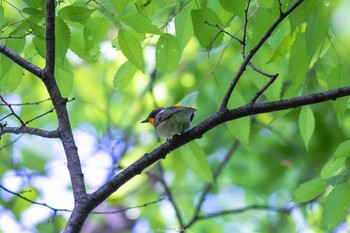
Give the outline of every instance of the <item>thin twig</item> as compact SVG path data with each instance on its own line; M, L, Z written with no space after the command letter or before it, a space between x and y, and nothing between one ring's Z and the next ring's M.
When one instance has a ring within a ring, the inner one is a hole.
M249 103L250 104L251 104L255 103L260 96L269 88L276 79L278 76L278 74L276 74L272 76L269 80L255 95Z
M12 115L20 122L22 126L26 125L22 119L16 114L11 105L12 104L7 103L5 99L0 95L0 100L10 109L11 113L10 115Z
M242 40L241 40L235 36L231 34L222 28L217 24L213 24L207 21L205 21L205 25L206 24L208 25L216 28L220 30L219 31L213 40L213 43L219 35L219 34L223 33L229 36L237 41L241 44L243 43Z
M53 108L49 110L48 111L37 116L25 122L25 125L29 124L29 123L42 117L48 114L53 112L55 109L56 108Z
M260 210L276 212L284 214L290 214L291 210L296 207L298 206L296 205L295 205L291 207L280 207L264 205L251 205L245 207L236 209L220 211L215 212L206 214L204 215L199 215L196 220L202 220L207 219L224 216L224 215L228 215L241 213L252 210Z
M132 206L117 210L111 211L94 211L90 213L95 214L114 214L124 212L131 209L137 209L149 206L155 204L156 204L166 199L168 199L164 197L157 200L146 203L140 205Z
M227 111L227 107L228 103L233 91L237 84L239 80L242 76L254 55L259 51L262 46L271 35L272 33L282 21L298 7L304 0L297 0L284 14L280 14L279 18L278 18L266 32L258 43L253 47L245 58L236 74L231 83L225 94L221 105L219 111L223 112ZM243 38L243 42L245 42L244 40Z
M30 203L38 205L43 206L50 209L51 210L55 212L53 213L60 212L72 212L71 210L65 209L55 208L46 204L47 203L43 203L35 201L34 201L16 192L10 190L1 185L0 184L0 188L7 192L12 194L13 195L18 197Z

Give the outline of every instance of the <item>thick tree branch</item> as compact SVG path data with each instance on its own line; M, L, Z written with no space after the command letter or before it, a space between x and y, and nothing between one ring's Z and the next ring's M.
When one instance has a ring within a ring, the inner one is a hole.
M135 176L140 174L143 170L159 160L165 158L167 154L185 144L197 138L201 138L205 133L219 125L232 120L257 114L290 109L312 104L333 100L346 96L350 96L350 86L348 86L331 90L293 98L279 101L249 104L238 108L227 111L220 111L205 120L183 135L172 138L174 139L169 140L151 152L146 154L141 158L132 164L120 173L114 177L99 189L90 195L89 196L92 200L91 206L88 208L93 208L104 200L123 185Z
M43 74L42 69L41 69L27 60L23 58L19 55L2 44L0 44L0 53L4 54L7 57L31 73L40 78L44 77L43 76ZM20 78L18 77L11 77L14 78Z
M239 80L245 71L250 62L253 57L259 50L266 41L271 35L272 33L282 21L298 7L304 0L297 0L288 10L283 13L280 13L279 17L272 25L267 31L261 39L250 51L243 61L239 69L229 87L226 92L220 107L221 112L222 111L226 111L228 103L233 91L237 84ZM245 39L243 39L243 46L245 46ZM246 23L244 24L247 24L247 20Z
M50 131L41 129L28 127L24 126L20 127L13 127L1 126L0 124L0 136L1 136L6 133L21 134L27 134L34 135L46 138L58 138L59 136L59 134L57 130Z

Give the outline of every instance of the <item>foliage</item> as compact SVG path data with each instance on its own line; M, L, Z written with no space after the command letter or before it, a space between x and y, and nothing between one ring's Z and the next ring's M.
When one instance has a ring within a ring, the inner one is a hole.
M152 0L84 0L68 1L56 1L55 34L55 79L62 94L68 101L67 105L70 121L77 143L88 192L92 193L148 152L158 147L164 140L158 138L151 126L138 124L156 106L169 106L180 103L198 108L192 125L197 125L217 113L236 74L243 72L227 104L228 110L244 106L257 96L257 103L282 100L349 86L350 40L346 22L337 21L349 1L304 1L268 33L274 23L298 1L288 0L275 1L271 0L234 1L220 0L207 1L197 0L170 1ZM137 207L113 214L127 227L118 230L129 232L143 224L154 230L189 229L193 232L242 232L246 230L265 232L290 232L304 226L315 232L331 231L347 220L350 196L348 167L350 126L347 96L334 101L283 110L279 109L237 119L228 119L222 125L214 125L199 139L171 152L167 157L132 179L110 196L99 208L103 211ZM7 211L9 218L20 224L39 202L42 210L53 206L54 220L45 225L51 216L47 212L31 226L39 232L60 232L68 221L67 210L73 210L73 201L53 200L44 195L53 187L41 186L42 180L48 180L63 193L67 192L72 196L71 183L56 180L57 176L69 182L64 153L57 139L39 138L29 134L1 134L0 142L1 210ZM50 97L43 82L7 56L0 54L0 128L26 126L51 132L59 126ZM4 1L0 2L0 43L42 69L46 64L46 0ZM108 215L90 215L84 231L92 224L113 226L108 219ZM253 57L245 70L239 70L249 53ZM300 212L303 220L295 218L292 211Z

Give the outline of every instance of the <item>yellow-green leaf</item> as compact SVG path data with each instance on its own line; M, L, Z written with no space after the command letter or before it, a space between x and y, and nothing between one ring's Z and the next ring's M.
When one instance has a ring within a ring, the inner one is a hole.
M328 185L327 181L323 179L317 178L318 179L313 179L306 182L302 184L294 191L293 200L293 201L301 203L302 202L306 202L311 200L315 198L319 195L325 190Z
M143 54L141 46L141 42L131 33L127 30L121 30L119 31L118 36L118 40L119 46L122 52L128 60L132 63L139 69L142 71L144 70L144 65L145 67L144 61Z
M123 64L122 64L116 73L114 77L113 84L116 89L125 89L132 79L137 69L131 62L127 61Z
M156 50L156 66L159 72L171 72L175 70L177 68L181 55L180 47L176 37L173 36L169 34L163 34L159 39L157 43Z

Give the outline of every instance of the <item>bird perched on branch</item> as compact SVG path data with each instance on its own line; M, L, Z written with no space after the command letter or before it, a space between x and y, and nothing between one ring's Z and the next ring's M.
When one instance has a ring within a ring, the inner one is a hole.
M191 125L191 121L193 120L194 116L195 108L188 107L177 105L165 108L163 106L152 111L146 119L140 123L151 123L154 127L156 131L159 135L168 139L172 138L175 135L180 135L186 132L190 129Z

